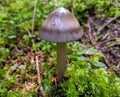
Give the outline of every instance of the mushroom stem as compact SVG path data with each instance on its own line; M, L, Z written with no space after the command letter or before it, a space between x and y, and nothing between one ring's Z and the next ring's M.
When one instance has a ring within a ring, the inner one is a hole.
M59 82L62 78L66 69L66 61L67 63L66 58L66 43L57 43L57 74L58 80Z

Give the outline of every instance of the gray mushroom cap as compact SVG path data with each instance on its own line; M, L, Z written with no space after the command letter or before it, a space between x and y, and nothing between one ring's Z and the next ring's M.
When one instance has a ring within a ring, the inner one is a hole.
M40 29L40 34L39 34L41 39L51 42L67 42L77 40L81 38L82 34L81 29L79 23L73 14L64 8L63 7L59 7L61 8L58 8L54 10L51 12L43 23Z

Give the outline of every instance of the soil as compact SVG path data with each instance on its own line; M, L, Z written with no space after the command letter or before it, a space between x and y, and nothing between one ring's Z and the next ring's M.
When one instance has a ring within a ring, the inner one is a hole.
M101 19L101 20L94 17L90 17L88 20L88 24L86 28L86 30L84 30L85 34L86 35L82 38L84 38L83 40L87 37L89 40L90 41L83 41L83 43L87 42L86 43L86 44L91 43L93 47L100 51L102 53L103 53L105 59L105 63L108 68L114 67L115 71L119 73L120 69L120 16L119 16L111 19Z

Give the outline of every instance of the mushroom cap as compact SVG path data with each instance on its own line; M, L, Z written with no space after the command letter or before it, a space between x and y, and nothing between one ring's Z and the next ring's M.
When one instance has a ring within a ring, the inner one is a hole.
M43 23L41 28L40 29L40 34L39 34L41 39L51 42L67 42L77 40L81 38L82 34L82 33L79 22L77 20L73 14L66 9L62 7L61 7L59 8L58 8L54 10L51 12Z

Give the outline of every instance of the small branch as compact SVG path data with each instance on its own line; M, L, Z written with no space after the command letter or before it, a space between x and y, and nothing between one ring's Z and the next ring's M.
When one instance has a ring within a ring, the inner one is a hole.
M120 8L120 4L118 0L116 0L115 4L113 1L112 3L112 0L110 2L110 4L111 4L115 6Z
M119 7L120 9L120 4L118 0L116 0L116 4L118 8Z
M88 26L89 32L88 30L88 35L92 44L94 48L98 49L98 46L96 44L96 40L93 35L90 22L88 19Z
M32 35L30 31L28 31L30 30L26 28L27 34L28 32L29 37L32 37ZM35 43L33 39L31 39L32 41L33 46Z
M33 32L34 34L34 29L35 21L36 9L37 0L35 2L33 14L32 23L32 35L31 33L28 28L25 28L28 33L29 37L32 37ZM32 43L34 46L35 43L33 39L32 38Z
M41 81L40 72L38 60L38 56L35 56L36 67L38 79L38 84L39 84L38 88L38 92L40 92L40 96L39 94L40 97L45 97L44 91L42 85Z
M106 23L97 30L97 31L98 36L102 30L108 25L112 22L120 17L120 15L118 16L117 16L111 19Z
M96 38L94 38L92 32L91 28L91 24L89 23L91 23L89 19L88 22L88 29L89 29L88 33L91 43L95 49L96 49L101 53L102 53L101 50L100 51L98 44L97 46ZM109 68L109 66L110 68L109 63L105 55L103 55L103 57L105 61L107 67Z
M37 0L35 2L33 14L32 25L32 35L34 32L34 27L35 21L36 9Z
M115 41L117 39L115 38L111 38L113 39L106 40L102 42L101 42L97 45L100 46L106 43L111 41Z
M94 37L93 36L91 25L91 23L89 19L88 22L88 29L89 27L88 35L92 44L95 49L96 49L101 53L102 53L98 45L97 44L96 38ZM103 57L107 67L108 68L112 67L112 65L108 63L110 62L108 60L106 56L106 55L103 54ZM114 20L120 17L120 16L118 16L116 17L111 20L106 24L104 25L99 29L97 30L100 31L103 29L104 29L105 25L106 26ZM119 75L117 71L113 68L111 68L115 73L119 78Z
M39 64L38 60L38 56L36 54L35 59L35 63L37 72L38 81L38 85L39 85L37 90L38 92L38 97L45 97L45 95L42 85L40 74ZM35 2L33 15L32 24L32 35L31 33L26 27L26 29L28 33L29 36L31 37L34 32L35 18L36 12L36 8L37 0ZM35 42L32 38L32 42L34 46ZM35 52L36 53L36 49Z

